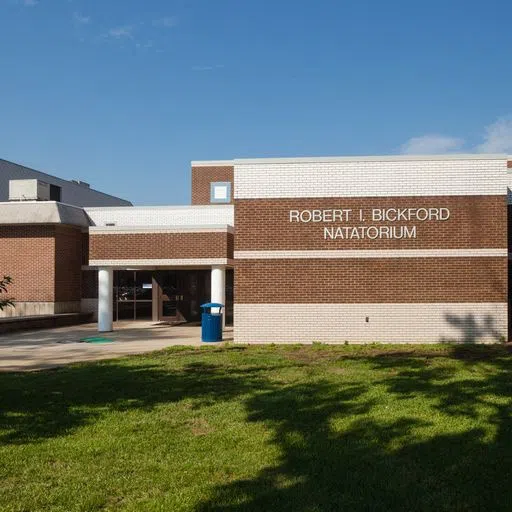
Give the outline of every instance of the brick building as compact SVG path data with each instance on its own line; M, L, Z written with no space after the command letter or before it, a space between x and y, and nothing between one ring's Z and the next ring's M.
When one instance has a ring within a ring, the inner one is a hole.
M0 203L0 271L14 277L12 293L19 306L8 315L89 311L99 315L99 330L110 330L115 319L147 319L171 321L198 320L201 302L210 301L226 303L227 321L234 323L235 342L372 342L498 341L508 339L508 205L512 200L508 186L512 160L504 155L452 155L448 156L401 156L346 158L291 158L192 162L192 205L184 207L135 207L127 205L71 206L58 201L13 201Z

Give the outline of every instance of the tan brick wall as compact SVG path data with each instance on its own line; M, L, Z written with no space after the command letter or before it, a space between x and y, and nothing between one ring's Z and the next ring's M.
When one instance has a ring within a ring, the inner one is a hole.
M153 259L187 259L210 258L232 258L232 249L229 255L229 246L233 244L233 235L226 232L201 232L197 233L154 233L112 234L91 234L89 238L90 242L89 253L90 260Z
M210 182L231 182L231 203L233 203L233 180L234 170L233 166L220 166L204 167L192 167L192 181L192 205L205 205L210 204Z
M272 343L309 343L316 342L339 343L349 342L364 343L431 343L460 342L470 343L479 342L497 343L507 339L507 303L449 303L409 304L235 304L234 313L236 320L234 324L234 337L236 342L247 343L255 342Z
M236 231L235 250L293 250L362 249L501 248L507 248L507 219L506 196L443 196L437 197L336 198L236 200L235 209L235 227ZM417 237L413 239L341 240L324 240L324 227L345 226L417 226ZM371 221L371 208L450 208L450 219L443 221L375 222ZM289 221L289 210L337 209L338 208L352 208L354 220L347 223L298 223ZM359 222L359 209L363 209L366 222Z
M398 258L334 260L318 259L286 260L263 260L237 261L235 268L235 293L236 303L245 304L256 303L364 303L499 302L507 302L507 258L480 257L468 258Z
M15 226L0 226L0 274L12 276L13 284L9 288L9 295L13 297L18 301L30 301L51 302L55 301L55 227L46 225L32 226L17 225Z
M236 199L265 198L312 198L380 197L500 195L504 193L504 173L508 159L500 157L489 157L485 155L474 155L457 157L405 157L401 156L354 158L327 158L323 159L307 158L244 160L235 160Z

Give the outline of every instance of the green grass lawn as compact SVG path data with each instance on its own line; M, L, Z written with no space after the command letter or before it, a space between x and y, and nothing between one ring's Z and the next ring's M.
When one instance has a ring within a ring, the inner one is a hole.
M0 374L0 511L93 511L97 510L162 511L271 511L512 510L512 354L507 346L274 346L178 348L147 355L35 373Z

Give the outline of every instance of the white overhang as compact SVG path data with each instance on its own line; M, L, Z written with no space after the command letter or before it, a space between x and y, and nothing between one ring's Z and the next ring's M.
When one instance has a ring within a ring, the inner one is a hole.
M89 231L91 235L106 234L117 234L158 233L213 233L211 232L220 233L234 233L234 227L229 225L215 225L194 226L183 226L175 227L171 226L167 227L163 226L90 226Z
M20 202L4 202L0 203L0 225L55 224L73 225L85 228L89 226L89 220L85 212L82 208L53 201L24 201Z
M202 206L164 206L150 207L146 206L124 207L86 208L85 210L91 221L91 225L97 228L117 230L137 228L139 231L145 228L152 229L160 228L181 230L189 228L213 229L221 227L234 225L234 205L204 205ZM91 232L95 231L91 227Z
M232 166L238 166L246 164L273 164L296 163L325 163L348 162L411 161L428 161L451 160L494 160L507 159L512 160L512 156L508 156L504 154L478 154L474 153L464 154L457 154L422 155L381 155L359 156L333 156L311 157L280 157L258 158L237 158L230 160L211 160L191 161L191 167L209 167Z
M234 160L206 160L204 161L191 161L191 167L226 167L233 166L234 164Z
M234 165L255 164L272 164L295 163L325 163L348 162L375 162L406 161L438 161L461 160L507 160L506 154L474 154L453 154L431 155L394 155L372 156L348 156L316 157L290 157L268 158L252 158L233 159Z

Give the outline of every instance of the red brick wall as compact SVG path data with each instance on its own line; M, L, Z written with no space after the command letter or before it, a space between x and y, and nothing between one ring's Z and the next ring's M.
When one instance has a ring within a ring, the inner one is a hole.
M241 251L367 249L476 249L483 248L506 249L508 245L506 195L500 196L463 196L368 198L313 198L236 200L235 205L235 250ZM285 254L282 259L237 259L235 270L235 297L238 304L309 303L378 303L507 302L507 257L440 257L396 258L388 257L360 259L286 259ZM324 240L324 226L416 225L418 236L414 239L348 239ZM449 208L451 217L445 221L372 222L370 214L371 208ZM338 209L349 208L358 213L352 221L344 223L289 222L289 210ZM363 217L368 221L359 223L359 209L363 209Z
M234 252L235 238L233 233L228 233L227 236L227 257L231 259L233 258Z
M229 182L232 184L231 189L231 203L233 203L233 180L234 170L233 166L215 166L211 167L192 167L192 205L205 205L210 204L210 182Z
M83 270L82 273L82 289L81 298L98 298L98 270Z
M82 247L82 235L79 228L65 226L43 225L13 225L11 226L0 226L0 273L10 275L13 280L13 284L9 289L9 295L19 302L47 302L76 301L80 300Z
M9 288L9 295L13 297L18 301L27 301L50 302L55 301L55 227L47 225L28 226L20 225L0 226L0 274L12 276L13 284Z
M82 233L80 228L65 226L56 226L55 231L55 301L61 302L72 301L79 301L81 297L81 277L82 255Z
M237 200L235 208L235 227L236 231L235 250L291 250L362 249L503 248L507 247L507 215L506 196L435 196L429 197L344 198L279 199ZM413 239L341 240L324 240L323 227L342 226L354 226L368 225L383 226L417 226L417 238ZM450 218L444 221L372 222L370 208L450 208ZM353 208L355 220L345 223L298 223L289 221L289 210L335 209L337 208ZM358 222L359 209L363 209L366 222Z
M512 160L507 162L507 166L508 168L512 168Z
M131 259L184 259L207 258L232 258L233 235L226 232L200 232L198 233L147 233L113 234L91 234L89 238L90 242L89 256L90 260Z
M83 232L82 235L82 263L83 265L87 265L89 260L89 233L87 232Z
M365 303L502 302L507 302L507 257L466 258L450 257L446 258L421 258L317 259L237 260L235 268L235 301L242 304L257 303Z
M512 205L508 205L507 209L508 215L508 248L509 252L512 252Z

